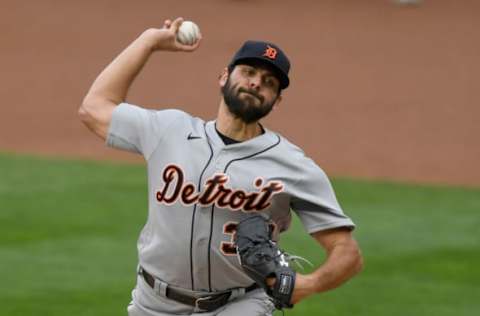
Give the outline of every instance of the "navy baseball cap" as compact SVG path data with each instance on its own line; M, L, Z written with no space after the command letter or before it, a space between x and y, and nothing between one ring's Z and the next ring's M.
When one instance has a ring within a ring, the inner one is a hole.
M288 75L290 68L290 64L289 60L283 51L273 43L261 41L254 41L250 40L245 42L241 48L237 51L229 65L230 70L236 65L249 62L250 61L259 61L271 66L275 72L280 82L280 88L285 90L289 85L289 79Z

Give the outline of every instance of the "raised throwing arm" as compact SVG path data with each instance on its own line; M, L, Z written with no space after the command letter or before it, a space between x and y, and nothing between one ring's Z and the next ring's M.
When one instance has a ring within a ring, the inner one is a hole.
M167 20L165 21L162 29L151 28L145 31L136 39L101 72L92 85L87 94L84 98L78 112L81 120L90 130L103 139L106 138L112 115L114 108L120 103L125 101L129 88L153 52L158 51L174 51L191 52L197 49L200 43L201 37L192 45L183 45L176 40L176 36L179 28L183 21L183 18L178 18L173 21Z

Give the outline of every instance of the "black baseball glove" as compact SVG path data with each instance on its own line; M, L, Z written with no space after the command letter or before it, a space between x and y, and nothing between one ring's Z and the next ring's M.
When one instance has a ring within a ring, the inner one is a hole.
M295 272L291 267L286 255L272 240L272 227L269 223L269 220L259 214L255 214L244 219L238 225L235 237L235 241L242 267L248 276L252 278L258 285L264 288L266 292L272 299L277 309L292 308L291 300L295 282ZM272 287L267 284L268 278L275 278L275 283Z

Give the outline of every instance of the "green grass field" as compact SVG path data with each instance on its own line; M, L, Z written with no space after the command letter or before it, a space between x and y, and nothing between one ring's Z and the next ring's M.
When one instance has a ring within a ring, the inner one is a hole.
M136 238L146 218L146 176L144 166L107 163L41 159L7 154L0 154L0 315L16 316L37 315L126 315L125 308L130 298L130 291L134 285L136 260ZM411 316L416 315L455 316L480 314L480 189L416 186L399 184L336 179L333 183L342 206L358 225L355 235L362 248L366 267L360 275L339 289L309 298L291 310L286 310L286 315L370 316L375 315ZM288 251L306 257L316 264L321 264L323 252L304 232L296 219L293 228L282 238L282 244Z

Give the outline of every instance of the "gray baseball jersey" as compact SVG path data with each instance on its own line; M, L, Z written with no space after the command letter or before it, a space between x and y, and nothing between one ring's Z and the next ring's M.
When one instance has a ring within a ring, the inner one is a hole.
M215 121L206 122L179 110L148 110L122 102L114 111L106 142L109 146L142 154L147 162L148 176L148 197L149 207L148 218L138 240L139 263L147 271L165 282L183 288L210 292L251 285L253 281L242 271L233 243L236 224L243 218L254 212L267 213L275 223L275 238L289 227L292 209L298 215L306 229L310 233L337 227L354 227L353 223L343 212L337 201L327 176L304 152L281 136L267 129L264 134L243 142L226 146L216 131Z

